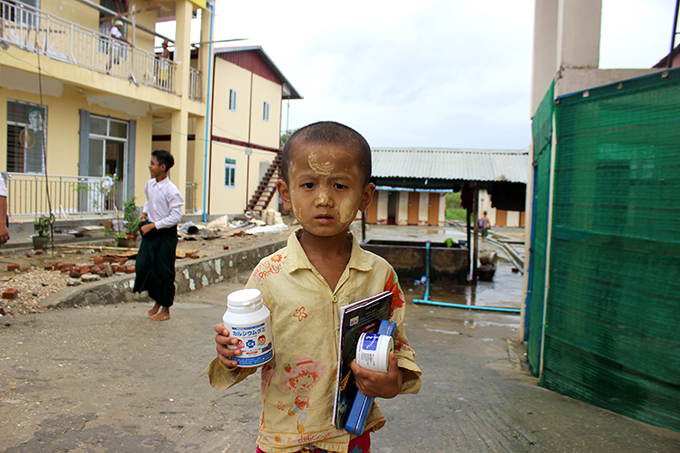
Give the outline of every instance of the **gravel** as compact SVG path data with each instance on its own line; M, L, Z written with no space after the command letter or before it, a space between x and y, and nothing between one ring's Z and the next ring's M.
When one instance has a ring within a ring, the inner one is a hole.
M70 277L68 273L43 269L51 263L73 263L79 265L87 264L92 265L95 257L116 253L115 251L97 250L98 246L113 247L113 241L101 240L91 244L92 249L60 247L37 255L34 250L12 250L0 252L0 294L4 294L10 287L19 291L14 299L0 299L0 316L11 317L46 311L39 306L41 300L65 288ZM235 236L220 238L192 240L180 240L177 249L186 253L193 252L197 258L213 256L251 247L263 242L286 239L290 234L292 229L278 233L265 233L256 235L242 234ZM8 271L8 265L19 264L20 270ZM125 266L135 266L132 258ZM77 243L78 248L89 244ZM188 260L193 258L183 258Z

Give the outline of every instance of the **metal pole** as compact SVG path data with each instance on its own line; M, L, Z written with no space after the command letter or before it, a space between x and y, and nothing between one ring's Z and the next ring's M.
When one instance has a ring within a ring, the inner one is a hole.
M669 53L667 66L670 68L672 67L673 55L675 44L675 39L677 32L677 28L678 14L680 6L680 0L676 0L675 12L674 14L673 29L672 34L670 51Z

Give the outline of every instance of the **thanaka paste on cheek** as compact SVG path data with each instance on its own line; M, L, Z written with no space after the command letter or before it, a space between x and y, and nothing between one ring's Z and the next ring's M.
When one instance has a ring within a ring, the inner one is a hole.
M339 208L340 217L340 221L344 223L354 220L355 217L358 210L356 200L354 196L349 196L343 200Z

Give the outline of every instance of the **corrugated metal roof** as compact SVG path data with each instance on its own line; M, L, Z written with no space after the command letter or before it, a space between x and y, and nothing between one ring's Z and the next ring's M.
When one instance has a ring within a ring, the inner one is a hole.
M500 181L524 183L528 182L529 160L529 151L464 149L427 148L372 148L372 173L375 178L423 178L468 181Z

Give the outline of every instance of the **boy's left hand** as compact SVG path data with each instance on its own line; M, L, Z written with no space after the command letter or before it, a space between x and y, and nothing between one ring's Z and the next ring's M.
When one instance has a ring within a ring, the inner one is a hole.
M155 229L155 223L149 223L151 224L146 224L140 227L140 231L142 235L143 236L150 231L154 229Z
M389 369L387 373L382 373L369 370L360 367L354 359L350 365L355 377L357 386L361 393L370 398L380 397L385 398L392 398L399 394L401 389L403 380L402 371L398 366L398 362L394 353L390 353Z

